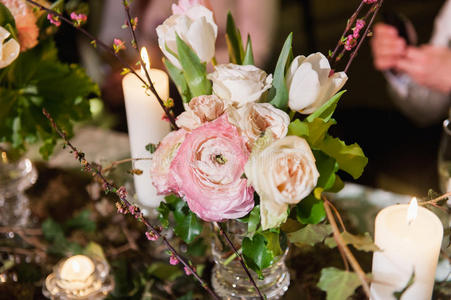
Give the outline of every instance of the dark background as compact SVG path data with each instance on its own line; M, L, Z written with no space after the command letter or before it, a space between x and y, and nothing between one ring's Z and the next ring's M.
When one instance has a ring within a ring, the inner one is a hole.
M335 116L338 123L332 130L334 134L345 140L348 144L356 142L361 145L370 160L364 175L356 182L397 192L419 196L425 196L430 188L438 191L437 162L437 155L441 132L441 124L434 124L428 127L421 128L401 114L391 101L386 89L386 83L381 73L374 69L368 39L348 72L349 79L344 88L349 91L342 97ZM290 32L294 33L293 53L307 55L318 50L327 55L328 49L333 49L345 26L347 20L359 4L359 0L282 0L280 18L272 56L265 68L268 72L273 70L282 45L286 37ZM401 12L411 20L417 31L420 44L429 42L433 28L433 21L444 1L440 0L384 0L383 10ZM115 99L123 93L115 89L120 88L121 75L115 73L112 77L117 83L103 85L103 97L108 110L116 116L115 130L126 131L125 110L121 99ZM60 56L66 61L79 61L73 29L63 26L57 38L61 49ZM98 19L90 17L90 27L94 32ZM92 0L91 11L97 7L99 12L101 4ZM170 95L176 99L178 93L173 86ZM353 181L350 177L343 175L344 180ZM93 16L99 15L93 10Z

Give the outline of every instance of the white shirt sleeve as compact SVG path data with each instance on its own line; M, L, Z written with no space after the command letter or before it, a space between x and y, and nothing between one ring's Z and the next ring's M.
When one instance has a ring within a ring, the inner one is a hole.
M395 103L403 113L421 125L427 125L438 121L444 118L448 113L450 102L450 95L441 93L417 84L408 75L396 75L388 70L384 74L388 82L389 87L389 91ZM451 0L447 0L436 19L435 18L434 31L430 43L434 45L445 47L450 47L451 37Z

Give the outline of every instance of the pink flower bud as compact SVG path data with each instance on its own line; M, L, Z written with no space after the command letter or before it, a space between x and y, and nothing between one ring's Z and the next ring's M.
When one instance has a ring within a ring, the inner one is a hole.
M177 265L179 262L178 258L174 255L171 255L170 260L169 258L169 263L172 265Z

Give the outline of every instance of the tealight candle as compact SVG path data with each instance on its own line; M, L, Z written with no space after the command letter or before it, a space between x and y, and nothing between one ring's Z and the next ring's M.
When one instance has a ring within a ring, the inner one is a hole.
M164 111L158 102L155 95L145 89L142 82L133 74L129 73L122 80L126 110L129 138L130 142L131 154L132 158L151 158L150 154L144 147L150 143L157 145L170 131L170 123L163 119ZM164 199L156 194L156 190L151 183L149 173L150 165L150 161L146 160L142 160L134 162L134 167L143 171L143 175L134 175L134 182L138 200L143 205L149 207L158 207L159 203ZM160 97L163 101L167 100L169 96L169 82L168 75L162 70L149 68L150 63L146 51L144 47L141 51L141 55L154 86ZM141 77L146 78L143 67L141 67Z
M374 253L373 258L372 270L371 299L376 300L384 300L395 299L393 293L402 290L407 284L413 273L415 274L414 282L404 293L401 299L417 300L430 299L432 295L435 273L443 237L443 227L441 222L435 214L423 207L419 207L414 197L410 204L389 206L378 213L375 223L375 243L381 250Z
M82 255L77 255L69 258L64 262L61 268L60 273L60 278L67 282L66 288L73 289L79 289L83 288L89 284L88 277L92 275L95 269L94 263L89 257Z

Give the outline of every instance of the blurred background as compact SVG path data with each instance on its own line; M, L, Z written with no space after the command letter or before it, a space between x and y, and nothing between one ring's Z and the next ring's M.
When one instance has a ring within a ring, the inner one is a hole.
M441 121L421 127L403 115L390 98L384 76L374 68L368 39L348 72L349 79L345 87L349 92L343 96L334 118L339 122L332 131L349 143L356 142L361 145L370 160L364 175L356 182L400 193L425 196L430 188L438 191L437 156L441 133ZM328 49L333 49L345 26L346 21L361 1L299 0L227 0L210 0L211 4L219 19L216 20L220 27L217 42L217 48L225 48L224 32L225 12L230 9L234 15L244 39L248 33L252 36L257 65L271 74L274 69L283 41L290 32L294 33L294 55L307 55L318 50L327 55ZM110 117L110 124L114 130L127 131L124 105L122 97L120 67L107 55L94 50L85 39L64 24L57 37L61 60L68 62L80 62L86 67L89 73L102 87L102 98L105 110ZM158 50L155 29L170 13L171 0L133 0L132 13L140 18L138 26L141 43L149 48L153 68L162 68L161 55ZM129 41L128 31L121 29L125 16L117 0L93 0L84 2L90 9L87 28L109 44L115 36ZM434 19L445 0L385 0L382 11L400 12L410 19L417 31L419 44L427 43L431 36ZM137 58L134 51L123 53L130 62L135 62ZM172 86L171 97L178 100L177 90ZM353 181L348 177L344 176L344 180Z

